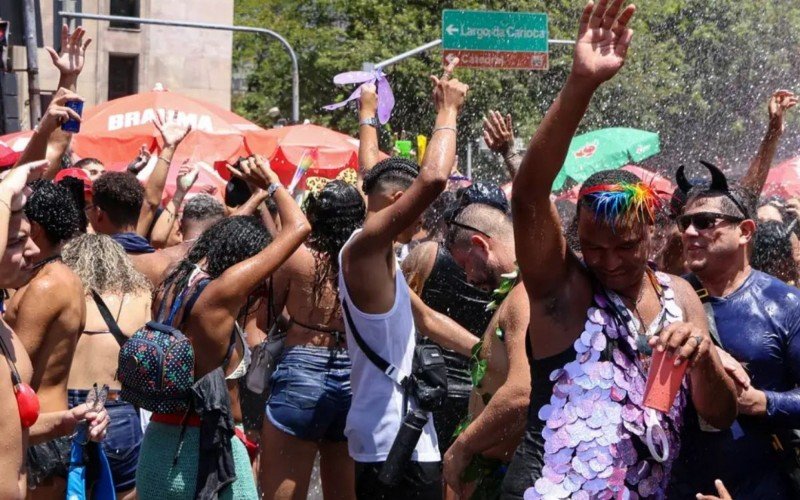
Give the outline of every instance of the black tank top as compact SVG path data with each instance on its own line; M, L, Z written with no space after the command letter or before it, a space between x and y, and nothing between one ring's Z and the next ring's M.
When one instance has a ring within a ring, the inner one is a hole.
M424 303L433 309L450 317L478 338L482 336L493 315L493 311L487 311L486 307L491 301L491 295L469 284L464 273L444 246L439 244L435 262L425 283L421 297ZM448 390L452 394L471 391L471 383L468 358L444 349L448 375Z

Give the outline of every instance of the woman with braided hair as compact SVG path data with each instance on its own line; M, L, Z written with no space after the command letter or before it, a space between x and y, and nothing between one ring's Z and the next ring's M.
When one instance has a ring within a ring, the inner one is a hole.
M351 400L350 379L350 361L346 347L343 322L338 301L337 275L339 271L338 254L350 235L363 224L366 208L362 195L354 185L336 179L309 195L305 207L312 231L308 241L273 275L276 312L286 309L290 317L285 343L286 348L272 379L272 389L262 433L261 484L264 498L286 499L306 497L315 455L320 451L322 484L325 498L355 498L353 462L348 455L344 427Z

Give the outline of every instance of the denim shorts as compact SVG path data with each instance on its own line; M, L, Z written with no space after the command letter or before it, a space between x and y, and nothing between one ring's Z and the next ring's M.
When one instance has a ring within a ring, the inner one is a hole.
M103 449L108 459L113 478L116 492L123 492L135 488L135 477L141 443L143 437L138 410L132 404L119 400L106 402L105 408L109 415L110 421L106 437L102 443ZM81 404L85 401L88 391L82 390L68 390L68 402L70 408Z
M351 363L346 350L301 346L293 346L285 350L272 377L271 394L267 403L266 412L267 417L274 426L287 434L305 440L315 441L324 440L336 442L346 441L344 434L345 425L352 398L350 382Z

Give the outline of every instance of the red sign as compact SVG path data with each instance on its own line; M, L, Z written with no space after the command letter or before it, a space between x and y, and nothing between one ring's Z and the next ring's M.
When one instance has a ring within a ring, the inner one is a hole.
M446 62L450 61L455 57L460 58L459 67L497 69L528 70L548 70L548 53L514 52L498 51L444 50L443 55Z

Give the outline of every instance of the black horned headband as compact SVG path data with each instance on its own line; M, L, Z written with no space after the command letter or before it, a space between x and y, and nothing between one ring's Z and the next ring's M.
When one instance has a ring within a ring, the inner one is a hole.
M711 176L711 181L707 188L710 191L719 192L728 198L737 208L745 218L750 218L751 216L744 203L730 190L728 181L725 175L718 167L711 163L703 160L698 160L709 172ZM679 189L687 194L693 188L701 185L701 182L692 182L686 177L685 170L685 166L681 165L677 170L676 175L676 182Z

